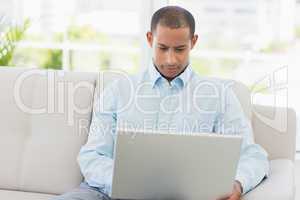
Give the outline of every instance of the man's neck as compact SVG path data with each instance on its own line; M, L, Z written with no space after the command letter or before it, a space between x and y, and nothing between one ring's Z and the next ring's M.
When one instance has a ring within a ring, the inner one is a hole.
M159 72L161 76L165 78L169 83L174 79L179 76L185 71L189 64L187 64L184 68L179 74L174 77L167 77L162 74L159 70L155 64L154 65L155 69Z

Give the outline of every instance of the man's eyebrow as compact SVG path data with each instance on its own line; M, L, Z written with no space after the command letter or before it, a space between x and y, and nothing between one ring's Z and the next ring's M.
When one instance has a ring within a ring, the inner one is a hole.
M164 47L169 47L161 43L158 43L158 45Z
M178 45L180 46L176 46L175 48L184 48L188 45Z
M174 48L185 48L187 45L184 44L184 45L175 46ZM158 45L164 47L169 48L169 47L161 43L158 43Z

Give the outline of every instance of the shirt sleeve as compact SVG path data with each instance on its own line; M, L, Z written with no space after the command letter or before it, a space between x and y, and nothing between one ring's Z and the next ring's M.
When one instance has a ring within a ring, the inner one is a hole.
M92 187L96 187L100 189L107 194L110 194L111 190L112 181L113 159L113 153L115 137L116 123L116 109L117 105L116 100L116 91L113 83L112 85L107 87L102 93L95 101L93 108L92 122L91 122L88 139L87 143L81 148L77 159L82 173L86 182Z
M223 109L220 114L215 125L216 132L227 134L235 134L242 135L242 143L241 148L240 159L238 165L236 176L235 178L241 183L243 190L243 195L258 185L269 172L269 166L268 155L266 151L259 145L254 142L252 127L249 119L245 115L239 101L233 91L232 88L228 88L224 93L225 101L220 104L222 104L221 109Z

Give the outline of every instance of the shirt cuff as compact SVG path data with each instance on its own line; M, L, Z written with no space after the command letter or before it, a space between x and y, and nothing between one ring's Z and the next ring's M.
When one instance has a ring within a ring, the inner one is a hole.
M239 181L242 187L242 195L246 194L247 192L251 190L251 188L248 183L246 179L243 177L238 175L236 178L237 181Z
M109 196L111 196L112 189L111 191L112 187L112 169L110 173L108 173L108 175L105 180L106 180L105 182L104 193L105 193Z

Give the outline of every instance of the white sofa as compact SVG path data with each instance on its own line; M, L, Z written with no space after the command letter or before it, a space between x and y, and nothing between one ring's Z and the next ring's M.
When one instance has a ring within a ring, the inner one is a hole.
M68 72L56 71L46 71L26 68L0 67L0 172L0 200L47 200L54 196L65 192L77 186L83 180L76 159L80 146L86 142L96 84L99 77L97 73ZM244 196L243 200L294 200L295 187L294 182L294 168L296 125L296 118L294 110L281 108L275 109L268 107L250 105L250 93L244 85L237 83L234 88L247 116L251 118L256 142L262 145L268 151L271 165L271 176L255 189ZM288 126L279 132L275 127L287 116Z

